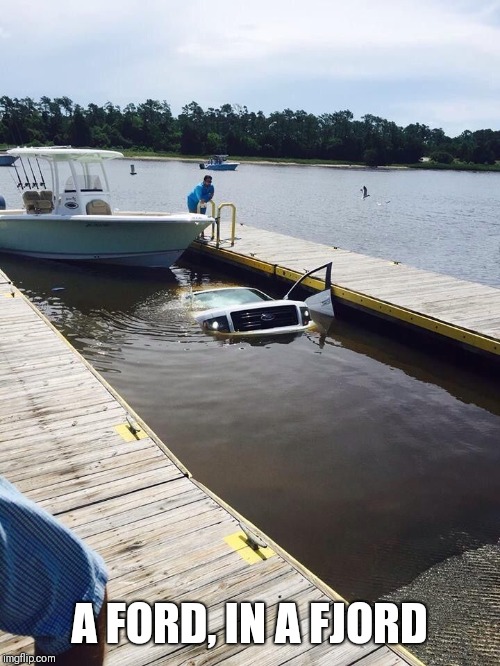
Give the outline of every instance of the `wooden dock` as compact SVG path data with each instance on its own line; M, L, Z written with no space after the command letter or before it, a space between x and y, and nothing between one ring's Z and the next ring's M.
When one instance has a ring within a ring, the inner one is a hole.
M364 312L427 333L471 351L478 352L493 360L500 361L500 289L459 279L442 274L422 270L396 262L367 256L338 248L299 239L245 225L238 225L234 247L230 244L229 234L224 223L219 246L212 240L197 240L190 247L189 252L194 255L208 256L217 261L268 276L274 276L292 283L304 273L333 260L332 280L335 301ZM309 278L303 283L313 290L322 290L321 280Z
M322 643L311 645L308 639L308 609L311 601L340 601L340 597L253 526L249 526L267 542L267 547L251 548L239 523L244 519L195 480L153 432L69 344L0 271L0 441L0 473L20 488L26 495L57 516L104 556L110 572L109 601L202 602L208 611L208 632L218 635L216 646L158 643L135 645L123 638L118 644L109 646L106 665L141 665L197 666L213 664L320 665L399 666L421 663L403 648L369 643L363 645ZM224 627L224 604L229 601L266 602L266 642L259 646L226 643ZM299 644L274 644L271 639L279 602L295 601L301 621L303 641ZM0 655L32 654L32 639L0 634Z

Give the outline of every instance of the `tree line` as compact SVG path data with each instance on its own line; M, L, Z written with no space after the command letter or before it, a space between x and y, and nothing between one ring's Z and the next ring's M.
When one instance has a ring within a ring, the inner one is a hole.
M368 114L356 120L350 110L342 110L317 116L302 110L285 109L266 116L262 111L252 112L245 106L226 104L217 109L204 109L194 101L183 107L180 116L174 117L168 102L148 99L142 104L128 104L123 109L109 102L102 106L91 103L86 108L65 97L55 98L43 97L38 101L2 96L0 100L0 143L8 146L27 145L70 145L76 147L94 147L189 156L225 153L241 157L272 159L319 160L365 164L371 166L394 164L414 164L425 156L438 163L450 164L455 160L465 163L493 165L500 157L500 132L489 129L465 131L456 138L447 137L442 129L433 129L417 122L403 127L380 117Z

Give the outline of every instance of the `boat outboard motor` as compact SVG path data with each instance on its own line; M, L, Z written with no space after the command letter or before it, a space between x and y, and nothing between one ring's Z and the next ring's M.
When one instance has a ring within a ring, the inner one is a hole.
M0 197L0 210L5 210L6 208L6 204L5 199L1 194Z

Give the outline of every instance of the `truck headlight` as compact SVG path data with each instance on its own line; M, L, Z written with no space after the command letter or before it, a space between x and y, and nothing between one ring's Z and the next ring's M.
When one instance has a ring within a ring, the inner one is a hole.
M229 323L227 317L224 315L205 320L203 323L203 327L206 331L211 332L230 332Z
M310 312L308 307L300 307L300 309L302 320L303 325L307 325L310 323L311 319Z

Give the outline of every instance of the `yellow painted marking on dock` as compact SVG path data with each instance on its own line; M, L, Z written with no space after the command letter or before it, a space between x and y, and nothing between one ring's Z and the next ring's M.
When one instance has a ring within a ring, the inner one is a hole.
M125 441L129 442L147 438L148 434L141 429L133 429L129 423L125 423L115 426L115 429Z
M276 554L271 548L267 547L254 549L248 545L247 537L243 531L239 531L224 538L224 541L244 559L249 564L254 564L268 559Z
M271 275L275 274L275 266L265 261L260 260L250 256L239 254L235 251L222 248L217 248L207 244L199 244L195 246L198 250L202 249L202 251L219 257L223 256L224 260L239 265L243 265L254 270Z
M347 289L334 286L333 291L334 296L362 306L367 309L376 310L388 316L417 326L426 330L431 331L490 353L500 355L500 344L495 340L479 334L432 318L421 314Z

